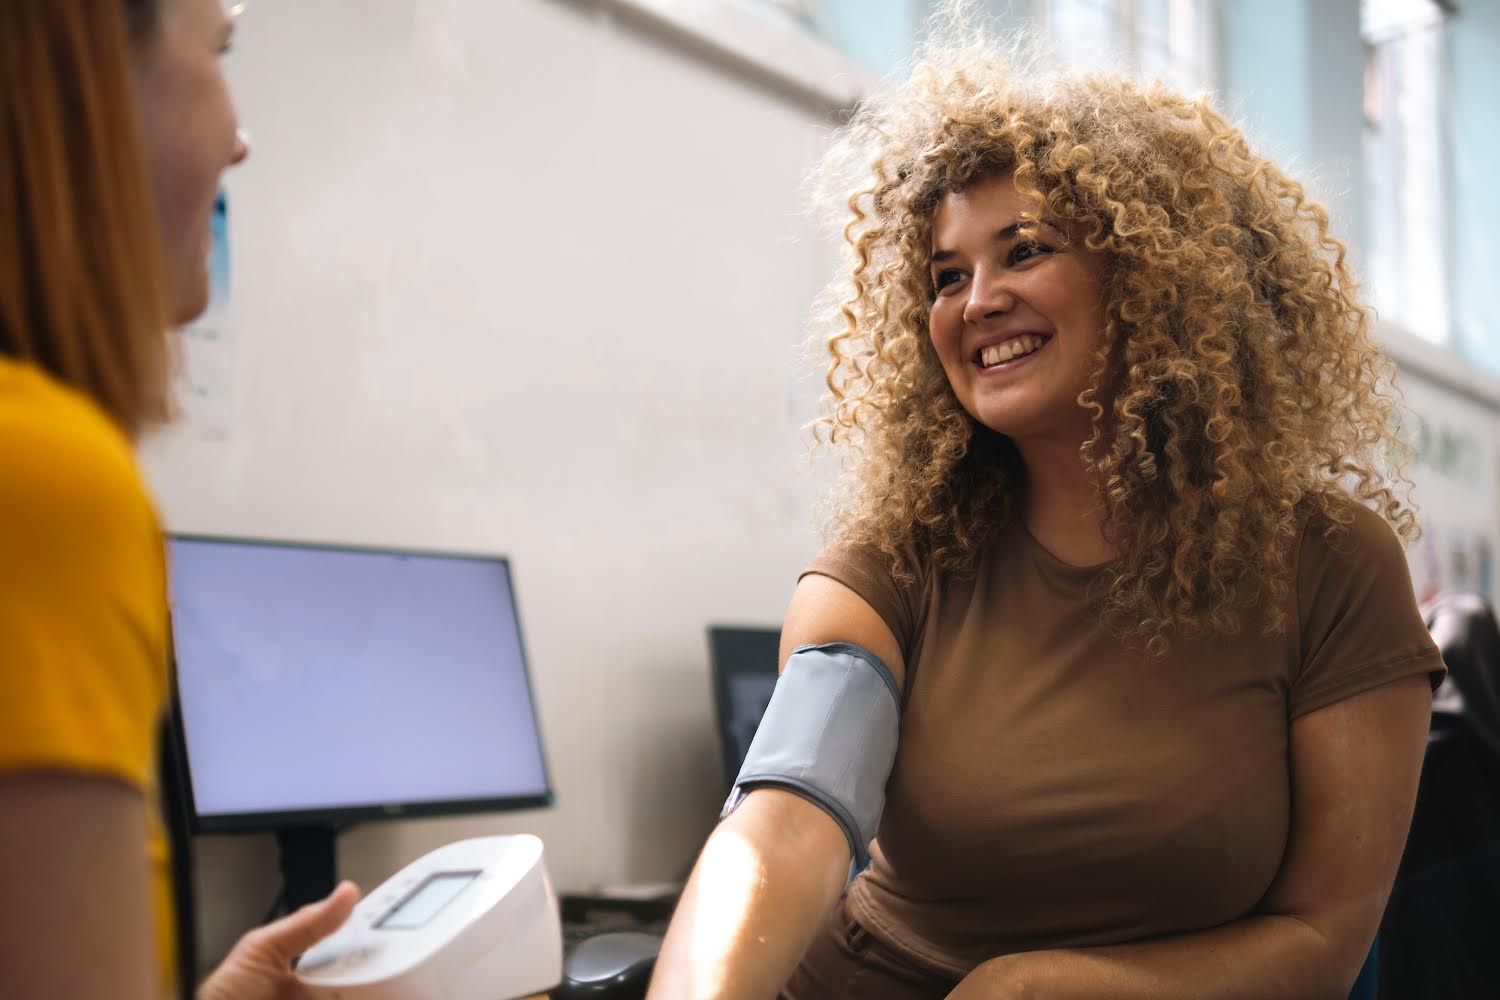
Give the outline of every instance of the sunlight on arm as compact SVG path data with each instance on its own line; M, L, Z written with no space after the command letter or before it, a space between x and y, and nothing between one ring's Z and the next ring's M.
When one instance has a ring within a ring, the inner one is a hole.
M729 986L725 957L732 952L726 945L745 935L752 901L760 891L766 878L766 865L755 847L743 834L721 826L705 847L701 869L703 880L699 888L698 919L693 928L690 997L711 997L723 994Z

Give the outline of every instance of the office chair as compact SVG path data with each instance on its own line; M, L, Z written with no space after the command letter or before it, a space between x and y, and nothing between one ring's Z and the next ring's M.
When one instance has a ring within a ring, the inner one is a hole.
M1500 625L1490 604L1473 594L1443 594L1423 606L1423 614L1450 674L1434 696L1431 727L1412 826L1379 936L1379 995L1399 1000L1500 995L1500 950L1493 946L1500 932Z

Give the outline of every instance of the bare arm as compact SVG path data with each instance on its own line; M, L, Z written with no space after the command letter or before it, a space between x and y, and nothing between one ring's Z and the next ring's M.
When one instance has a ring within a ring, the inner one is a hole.
M5 887L0 913L0 997L44 997L50 1000L155 1000L163 995L157 977L146 840L148 806L142 793L121 780L59 771L22 774L0 778L0 886ZM345 882L330 897L245 936L200 990L201 1000L297 1000L309 996L291 974L291 959L339 927L359 899L357 889Z
M997 959L976 969L951 996L952 1000L1025 997L1040 1000L1171 1000L1177 998L1324 1000L1346 997L1379 925L1409 829L1430 715L1430 688L1424 676L1395 681L1294 721L1290 738L1293 793L1292 827L1281 869L1257 915L1208 931L1116 947L1026 953Z
M38 772L0 777L0 886L4 886L4 904L0 908L0 996L81 1000L109 997L121 1000L155 1000L158 996L146 843L147 805L142 793L121 780L60 772Z
M714 831L701 854L668 930L649 992L650 1000L705 1000L724 997L763 1000L774 996L791 974L844 887L851 858L847 841L838 824L819 808L795 794L771 788L753 790L741 806ZM806 576L796 588L782 632L780 657L783 666L796 646L837 641L853 642L872 651L890 667L899 685L904 682L904 664L894 636L870 605L852 591L827 577Z

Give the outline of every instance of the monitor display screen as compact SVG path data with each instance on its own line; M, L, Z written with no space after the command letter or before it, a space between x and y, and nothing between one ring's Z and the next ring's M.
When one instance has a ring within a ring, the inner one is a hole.
M168 542L178 710L197 825L204 830L271 828L303 818L355 818L543 805L551 799L507 560L178 536Z

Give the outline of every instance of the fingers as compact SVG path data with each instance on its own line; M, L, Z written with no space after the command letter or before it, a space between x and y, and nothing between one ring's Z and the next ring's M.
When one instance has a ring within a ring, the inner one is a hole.
M304 905L293 913L261 928L257 933L264 943L289 960L301 954L338 929L349 916L360 897L360 892L353 882L343 881L325 899Z

